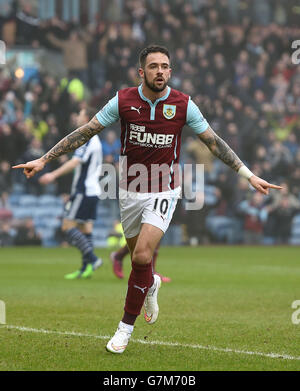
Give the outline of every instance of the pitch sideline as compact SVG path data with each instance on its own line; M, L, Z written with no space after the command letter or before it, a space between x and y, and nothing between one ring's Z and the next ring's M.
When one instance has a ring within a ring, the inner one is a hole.
M224 353L231 353L249 355L265 357L276 359L295 360L300 362L300 356L291 356L286 354L272 353L266 353L251 351L240 350L229 348L221 348L213 346L207 345L207 346L196 344L184 344L176 342L153 341L148 341L137 339L132 338L130 342L152 345L156 345L174 347L189 348L203 350L214 351ZM103 336L99 335L87 334L77 332L67 331L60 331L40 329L31 328L19 326L11 325L2 325L3 328L11 329L26 332L38 333L43 334L49 334L82 337L86 337L105 340L110 338L112 336Z

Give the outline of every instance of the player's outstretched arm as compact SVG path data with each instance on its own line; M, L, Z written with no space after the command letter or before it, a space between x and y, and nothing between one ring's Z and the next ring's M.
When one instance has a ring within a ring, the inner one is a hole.
M235 153L222 138L217 135L209 126L208 129L198 135L201 141L205 143L212 153L230 167L234 170L238 172L238 171L243 165L243 163Z
M252 186L257 190L263 194L267 195L269 192L269 188L281 189L282 187L268 183L268 182L254 175L244 164L235 153L222 138L217 135L209 126L208 129L198 135L199 139L204 142L213 154L221 160L227 165L237 172L242 176L248 179Z
M29 178L33 177L36 173L42 170L46 164L60 156L68 152L74 151L76 149L87 142L91 138L105 128L99 122L95 115L88 123L78 128L69 134L60 141L49 151L45 155L40 158L24 164L20 164L12 167L15 168L23 168L25 176Z

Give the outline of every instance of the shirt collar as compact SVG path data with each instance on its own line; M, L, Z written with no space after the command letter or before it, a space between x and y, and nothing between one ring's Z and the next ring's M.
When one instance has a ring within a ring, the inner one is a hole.
M142 99L147 102L151 104L151 105L155 105L160 101L166 100L169 96L171 91L171 89L168 85L167 90L167 91L165 95L159 98L158 98L153 104L151 100L145 97L142 91L142 84L140 84L138 88L138 91L141 98Z

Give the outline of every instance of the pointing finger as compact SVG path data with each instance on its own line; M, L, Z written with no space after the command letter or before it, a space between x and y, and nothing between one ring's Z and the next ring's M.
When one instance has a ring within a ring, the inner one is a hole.
M281 186L270 184L268 182L267 187L270 188L277 189L281 189L284 187Z
M25 168L28 166L25 164L20 164L18 165L12 166L13 169L18 168Z

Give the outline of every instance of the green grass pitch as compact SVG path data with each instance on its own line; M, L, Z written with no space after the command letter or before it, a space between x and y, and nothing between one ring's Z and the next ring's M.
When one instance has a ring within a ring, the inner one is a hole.
M0 370L61 370L138 371L173 370L177 371L236 370L300 370L299 334L300 326L292 323L292 302L300 299L300 264L299 247L232 247L218 246L214 247L161 247L158 263L158 271L173 278L171 283L162 285L159 295L160 314L157 322L151 326L146 324L142 316L138 318L132 340L123 355L116 355L106 352L105 347L108 337L114 333L122 314L129 270L129 258L125 263L126 280L118 280L112 273L108 250L97 249L96 254L104 258L104 264L90 280L63 280L64 274L75 270L79 265L79 254L76 249L10 248L0 248L0 299L6 303L6 325L0 325Z

